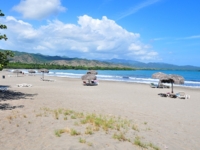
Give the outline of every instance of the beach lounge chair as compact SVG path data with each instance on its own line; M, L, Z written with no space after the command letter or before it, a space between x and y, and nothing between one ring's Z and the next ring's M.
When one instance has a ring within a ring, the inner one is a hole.
M8 75L8 77L17 77L17 75Z
M50 79L44 79L45 81L54 82L56 80Z
M93 81L89 82L83 81L83 85L86 86L95 86L99 85L98 81Z
M56 80L52 79L47 79L41 78L42 81L47 81L54 82Z
M157 94L160 95L162 97L166 97L170 96L166 93L161 93Z
M17 87L32 87L32 85L31 84L23 83L21 84L17 84Z
M170 88L170 86L168 85L162 84L163 88Z
M153 88L157 88L159 86L153 83L150 83L150 87Z
M190 95L186 95L185 92L179 92L175 94L177 95L176 96L181 99L189 99L190 97Z
M169 93L159 93L158 95L162 96L160 97L165 97L176 98L177 97L176 94L171 93L167 92Z
M171 94L170 92L169 97L173 98L177 98L177 95L172 93Z
M1 86L0 89L1 92L3 92L7 91L7 87Z
M159 83L157 87L160 88L169 88L171 87L162 83Z

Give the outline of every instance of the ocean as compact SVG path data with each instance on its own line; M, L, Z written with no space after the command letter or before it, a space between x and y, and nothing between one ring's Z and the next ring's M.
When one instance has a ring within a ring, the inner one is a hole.
M156 73L157 72L162 72L168 74L175 74L183 76L185 80L185 83L182 85L173 85L176 86L182 86L187 87L200 88L200 71L182 71L158 70L130 70L126 71L118 70L97 70L98 73L97 78L99 80L104 80L120 82L131 82L148 84L153 83L157 84L159 80L157 79L153 79L151 78L152 74ZM49 70L49 73L44 75L47 76L67 77L72 78L81 78L82 75L86 74L87 70ZM28 70L21 70L23 71L28 74Z

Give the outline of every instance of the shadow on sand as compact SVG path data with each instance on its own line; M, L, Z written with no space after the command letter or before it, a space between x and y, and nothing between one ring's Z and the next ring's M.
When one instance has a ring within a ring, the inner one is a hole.
M0 102L1 102L16 100L24 99L33 100L33 97L38 94L30 94L19 92L8 90L7 90L3 92L0 91ZM25 105L13 106L12 106L8 103L0 103L0 110L11 110L17 108L23 108L24 106Z

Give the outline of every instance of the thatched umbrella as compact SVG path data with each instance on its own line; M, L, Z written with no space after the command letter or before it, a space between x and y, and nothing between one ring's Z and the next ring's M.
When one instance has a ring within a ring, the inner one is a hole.
M173 74L169 74L169 75L159 72L159 73L156 74L158 75L154 74L153 73L152 78L159 79L160 79L160 83L171 83L172 90L171 93L173 93L173 84L184 84L184 78L182 76Z
M160 79L167 78L167 74L160 72L156 72L158 73L154 73L152 76L153 79L159 79L158 87L159 87L161 83Z
M86 73L88 74L92 74L97 75L98 73L98 72L94 70L90 70Z
M17 77L19 73L23 73L22 72L21 70L14 70L13 73L17 73Z
M39 69L38 72L41 73L42 71L43 75L42 79L44 79L44 73L49 73L49 70L45 69Z
M91 79L92 80L96 80L97 79L95 75L93 74L87 74L82 76L82 80L88 80L90 84Z
M29 72L31 76L32 75L35 73L36 73L36 71L31 69L32 70L28 70L28 74Z
M160 72L156 72L158 73L154 73L152 76L152 78L157 79L159 79L167 76L167 74Z
M28 70L29 73L36 73L36 71L34 70Z
M173 84L184 84L184 78L182 76L173 74L171 74L166 77L168 78L164 78L160 79L161 83L171 83L172 91L173 94Z

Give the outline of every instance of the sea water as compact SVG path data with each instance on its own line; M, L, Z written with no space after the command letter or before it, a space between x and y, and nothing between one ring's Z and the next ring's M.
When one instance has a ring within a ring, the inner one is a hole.
M100 80L116 81L121 82L131 82L148 84L153 83L158 83L159 80L157 79L152 79L152 74L156 73L157 72L162 72L166 74L174 74L179 75L184 77L185 81L186 82L182 85L173 85L176 86L183 86L196 88L200 88L200 71L185 71L165 70L130 70L126 71L120 70L97 70L98 74L97 75L97 79ZM53 76L62 77L77 78L81 79L81 75L82 77L85 73L86 75L87 70L49 70L49 74L45 74L45 76ZM28 73L28 70L22 70L26 73Z

